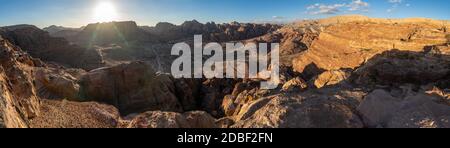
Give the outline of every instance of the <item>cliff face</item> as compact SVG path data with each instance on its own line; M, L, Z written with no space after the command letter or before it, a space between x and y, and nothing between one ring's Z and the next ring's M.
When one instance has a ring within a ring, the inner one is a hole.
M54 36L52 35L57 34L59 33L57 32L66 31L72 31L76 32L77 31L81 31L83 27L81 28L70 28L61 26L57 26L53 25L52 26L46 27L41 30L47 31L50 35Z
M217 24L213 22L209 22L205 24L200 23L195 20L191 21L187 21L180 25L179 26L165 22L159 23L154 27L144 27L147 32L156 37L163 42L170 42L182 40L189 38L193 38L193 35L202 34L204 40L211 41L221 42L232 41L244 40L253 38L261 36L273 31L281 27L277 25L263 24L239 23L235 22L231 23Z
M29 127L29 121L34 118L39 114L40 102L39 98L37 97L36 90L33 85L32 71L34 66L40 66L38 60L32 58L20 49L9 42L0 38L0 61L0 112L3 117L4 123L6 127Z
M117 127L119 123L119 113L114 107L91 102L82 103L66 101L61 99L74 100L78 98L72 94L78 94L73 78L72 74L65 73L72 71L63 69L57 66L59 70L55 70L40 60L33 58L19 47L4 39L0 35L0 117L0 127L15 128L54 127L86 127ZM77 74L76 70L72 70L73 74ZM48 99L57 99L55 100L46 100Z
M10 41L13 44L20 47L23 50L29 53L33 57L38 58L44 61L50 62L54 62L70 67L82 68L87 69L91 69L99 67L103 64L100 54L95 50L83 48L69 43L68 41L63 38L52 37L46 32L34 26L26 25L21 25L17 26L13 26L5 27L1 28L0 34L6 39Z
M373 56L387 50L394 49L414 51L422 51L426 46L439 45L444 44L448 41L446 37L449 33L445 28L449 28L450 26L443 23L440 24L431 22L430 23L412 20L400 20L397 22L390 20L383 20L379 19L373 20L367 20L345 21L346 19L342 17L341 21L346 23L338 23L329 25L319 36L312 44L310 48L299 56L293 61L294 69L299 72L303 72L306 66L314 63L320 68L327 70L334 70L342 68L353 68L357 67Z
M85 46L99 45L110 44L120 44L124 45L129 44L134 42L138 42L151 41L151 39L149 35L145 33L142 29L138 27L136 23L131 21L126 22L116 22L104 23L90 24L85 27L75 38L74 42L80 45Z

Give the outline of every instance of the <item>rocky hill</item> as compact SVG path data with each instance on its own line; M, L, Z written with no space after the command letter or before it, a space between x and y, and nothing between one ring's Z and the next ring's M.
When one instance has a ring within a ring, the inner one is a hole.
M131 21L126 22L115 22L105 23L89 24L78 34L75 37L76 40L74 42L78 44L87 46L92 45L105 45L114 43L118 44L122 44L124 45L129 44L133 42L137 42L152 41L149 35L145 33L142 29L138 27L136 23Z
M103 65L102 60L98 52L95 50L85 48L69 43L66 39L62 38L55 37L51 37L48 32L42 30L34 26L30 25L19 25L15 26L0 27L0 35L5 39L9 40L13 44L19 47L28 53L33 57L38 58L44 61L51 62L55 62L65 66L78 68L91 69L97 68Z
M51 36L52 36L56 35L63 31L70 31L77 32L81 31L84 27L78 28L70 28L61 26L51 25L53 26L46 27L41 30L47 31Z

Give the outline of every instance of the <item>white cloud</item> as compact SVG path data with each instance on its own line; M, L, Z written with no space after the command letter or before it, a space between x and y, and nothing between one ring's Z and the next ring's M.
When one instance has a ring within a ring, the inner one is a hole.
M389 13L390 13L394 11L399 7L402 6L402 2L403 3L407 0L388 0L388 3L392 4L390 8L385 11ZM409 3L404 5L407 7L410 7L411 5Z
M340 12L340 8L345 6L345 4L334 4L330 5L320 4L316 4L309 7L308 6L309 10L314 10L308 13L313 14L335 14L339 12Z
M272 18L277 20L286 18L282 16L273 16Z
M353 0L352 3L351 3L348 5L349 9L347 10L351 11L366 10L368 9L369 5L370 4L361 0Z
M388 0L389 4L390 3L398 4L403 2L403 0Z
M311 5L306 8L307 10L306 14L307 13L312 15L327 14L336 14L343 11L343 9L346 9L348 11L356 11L367 12L370 5L369 3L365 2L362 0L352 0L347 3L328 4L324 4L318 3Z

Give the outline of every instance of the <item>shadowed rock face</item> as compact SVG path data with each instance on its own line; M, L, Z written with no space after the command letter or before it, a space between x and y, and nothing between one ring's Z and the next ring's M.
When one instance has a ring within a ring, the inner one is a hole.
M4 122L1 116L0 117L0 128L5 128L6 126L5 127Z
M139 115L133 119L127 127L130 128L217 128L215 120L212 116L205 112L198 111L192 112L188 112L181 114L180 113L168 112L152 111L154 112L147 112Z
M413 52L407 51L391 50L375 56L368 62L365 65L358 68L353 77L357 83L368 84L380 84L389 85L407 83L422 85L430 83L448 80L450 73L450 55L428 55L422 52Z
M32 57L40 59L47 62L55 62L67 66L71 67L88 69L88 70L103 66L101 57L99 53L95 50L91 50L85 49L75 45L70 44L63 38L58 38L52 37L46 32L34 26L28 25L20 25L18 26L14 26L4 27L0 28L0 33L4 38L8 40L13 44L20 47L23 50L29 53Z
M119 65L114 67L98 69L91 71L81 78L80 82L82 99L83 97L85 101L95 101L107 103L116 106L124 116L131 113L136 113L153 110L157 110L181 112L184 110L183 109L175 94L175 86L171 79L168 75L158 74L150 68L151 66L143 62L131 62L133 63Z
M138 27L136 23L131 21L126 22L116 22L104 23L90 24L85 27L75 38L72 42L76 43L84 47L90 47L94 45L117 44L125 45L137 42L152 41L149 35L145 33L142 29Z
M191 21L187 21L182 24L178 26L165 22L159 23L154 27L143 27L147 32L156 37L163 42L171 42L193 38L193 35L197 35L199 34L203 35L203 39L207 41L223 42L232 41L236 41L249 39L261 36L273 31L281 27L277 25L263 24L239 23L235 22L227 24L217 24L213 22L209 22L205 24L200 23L195 20Z
M438 103L432 100L439 99L432 96L420 93L416 94L411 94L401 97L394 97L390 93L383 90L375 90L367 96L358 108L358 109L367 125L371 127L378 127L399 128L403 127L416 128L432 128L441 127L446 128L450 127L450 106Z

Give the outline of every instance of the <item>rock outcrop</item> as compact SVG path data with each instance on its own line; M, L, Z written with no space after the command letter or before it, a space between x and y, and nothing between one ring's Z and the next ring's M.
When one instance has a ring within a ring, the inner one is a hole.
M236 123L232 127L245 128L360 128L365 126L354 110L351 102L360 100L362 94L357 92L351 92L353 93L341 94L336 94L332 95L328 94L319 95L312 93L285 95L279 95L272 97L264 98L249 104L240 112L238 116L235 116Z
M312 63L316 64L320 68L326 70L336 70L344 68L349 68L354 69L364 63L375 55L391 49L395 49L413 51L422 51L425 46L445 44L448 40L444 37L449 33L440 29L442 25L437 23L408 20L403 21L400 23L388 20L379 20L377 21L351 21L347 23L343 23L331 24L322 31L317 39L313 41L311 47L306 51L293 60L294 69L299 72L303 72L306 66Z
M5 128L6 126L5 127L4 122L1 116L0 117L0 128Z
M50 62L55 62L65 66L77 68L81 68L89 70L97 68L103 66L103 62L100 53L95 50L82 48L78 46L71 44L63 38L59 38L51 37L47 32L40 29L34 26L28 25L19 25L17 26L12 26L4 27L0 28L0 34L4 39L8 40L13 44L20 47L23 50L30 54L33 58L38 58L43 61Z
M283 65L291 65L293 58L300 53L307 50L311 47L313 41L317 39L321 31L321 26L316 23L311 23L306 25L304 24L291 24L284 26L277 30L260 37L248 40L245 42L269 43L280 43L280 55L282 58L280 59Z
M277 25L265 24L237 23L237 22L221 24L217 24L213 22L209 22L205 24L200 23L195 20L187 21L182 24L178 26L165 22L159 23L154 27L144 27L146 31L152 35L158 37L159 41L166 42L171 42L189 39L189 38L193 38L193 35L199 34L203 35L203 39L209 41L221 42L234 41L244 40L262 36L279 28L280 26Z
M68 30L75 31L79 31L82 29L80 28L70 28L61 26L51 25L51 26L43 28L42 30L47 31L52 37L55 34L59 33L57 32L66 31L70 31Z
M102 23L90 24L85 27L75 38L72 42L76 43L83 46L83 47L87 47L95 45L101 45L118 44L126 46L131 44L135 42L141 42L154 41L150 37L142 28L138 27L136 23L131 21L124 22L116 22Z
M403 97L394 97L390 93L383 90L376 90L367 96L358 108L358 110L362 116L366 124L371 127L403 128L450 128L450 106L432 101L437 99L432 96L425 94L408 94Z
M2 113L2 118L6 127L29 127L29 121L37 116L40 112L40 100L37 96L36 90L33 84L33 78L31 77L33 69L37 60L32 58L18 47L15 46L8 41L0 38L0 101L0 113Z
M327 86L339 84L348 79L349 76L350 78L351 70L347 69L343 69L341 70L332 70L324 72L312 80L313 81L313 85L317 88L321 88Z
M91 71L82 77L80 81L80 96L86 101L96 101L110 104L116 106L123 116L132 113L138 113L148 111L154 111L158 110L167 111L182 112L183 108L175 94L175 86L170 76L163 74L159 74L150 67L152 66L144 62L134 62L127 64L123 64L112 67L98 69Z
M127 127L130 128L217 128L215 120L212 116L205 112L200 111L188 112L182 114L180 113L170 112L152 111L150 112L146 112L139 115L134 118Z
M352 77L356 83L365 84L372 84L389 85L407 83L422 85L435 82L439 83L444 82L449 82L450 78L450 55L428 55L423 52L402 51L396 50L390 50L375 56L367 62L367 63L356 70ZM448 88L449 84L442 84L443 88Z
M288 92L298 91L302 91L306 89L308 87L306 82L302 78L298 77L295 78L288 81L284 84L283 83L282 90Z
M79 93L80 86L77 83L77 79L70 74L64 71L64 69L52 68L47 67L43 68L36 68L33 75L35 79L35 83L34 84L37 90L38 94L41 98L52 99L62 99L73 100L75 101L80 100Z
M223 116L222 110L221 107L223 102L223 98L228 94L232 94L234 86L238 83L236 80L226 79L208 79L202 83L201 93L203 94L201 101L201 107L206 111L210 113L214 116Z

